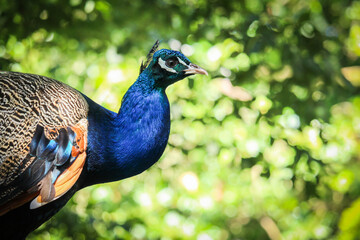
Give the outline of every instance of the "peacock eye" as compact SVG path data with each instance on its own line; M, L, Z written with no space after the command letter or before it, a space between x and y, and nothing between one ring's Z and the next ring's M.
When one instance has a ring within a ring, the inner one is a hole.
M171 58L167 59L165 63L167 67L172 68L174 68L179 62L177 58L175 57L173 58Z

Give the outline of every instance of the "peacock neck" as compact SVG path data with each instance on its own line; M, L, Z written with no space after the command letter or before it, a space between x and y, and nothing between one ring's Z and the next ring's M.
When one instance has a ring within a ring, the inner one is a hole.
M139 76L138 80L131 86L123 98L121 108L117 114L105 109L93 102L88 105L90 105L88 118L89 122L87 159L87 163L85 172L87 180L85 181L88 185L119 180L139 174L154 164L161 156L166 146L168 140L170 129L170 114L169 103L164 89L154 87L153 82L145 72Z

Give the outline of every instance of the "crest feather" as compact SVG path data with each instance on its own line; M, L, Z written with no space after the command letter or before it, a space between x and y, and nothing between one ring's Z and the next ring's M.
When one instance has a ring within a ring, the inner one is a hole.
M144 71L150 62L152 58L154 53L155 53L158 48L160 42L161 41L157 40L149 52L146 57L146 62L142 61L140 68L140 74Z

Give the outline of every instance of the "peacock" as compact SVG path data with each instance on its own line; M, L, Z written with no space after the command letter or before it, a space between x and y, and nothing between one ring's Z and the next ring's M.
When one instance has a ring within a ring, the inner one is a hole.
M194 64L180 52L167 49L158 50L159 41L157 41L148 54L145 62L141 64L139 76L123 97L118 114L106 109L78 91L63 83L43 76L14 72L0 72L0 239L22 239L59 211L78 190L91 185L124 179L141 173L157 162L163 153L168 141L170 130L170 105L165 91L168 86L191 75L198 74L208 75L205 70Z

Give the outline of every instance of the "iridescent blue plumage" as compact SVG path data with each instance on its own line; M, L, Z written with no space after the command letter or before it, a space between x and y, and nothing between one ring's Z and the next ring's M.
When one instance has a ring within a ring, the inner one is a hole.
M1 218L0 226L6 228L8 232L7 236L14 238L22 238L61 209L76 191L87 186L100 183L114 181L130 177L140 173L152 166L161 156L167 144L170 131L170 106L165 91L168 86L192 74L207 74L205 70L192 63L180 52L163 49L148 55L149 59L141 68L139 77L126 93L122 101L121 107L118 113L107 110L84 95L83 96L88 105L87 118L88 125L87 130L87 144L85 164L80 176L71 189L57 199L35 209L30 209L28 203L21 206L9 212ZM59 174L63 165L71 164L73 144L75 133L70 129L68 134L60 134L56 141L45 139L41 129L36 133L29 147L38 149L37 155L43 157L56 153L56 162L60 167L55 169L52 173L53 181ZM22 234L16 231L16 224L24 225Z
M122 105L118 114L113 113L100 107L87 98L89 102L90 107L94 107L94 111L90 108L89 115L89 159L87 169L88 177L84 184L89 185L100 182L114 181L133 176L142 172L147 169L157 161L161 156L166 146L168 140L170 129L170 106L165 91L168 86L177 81L182 79L191 74L206 74L206 71L193 64L181 53L177 51L163 49L156 52L146 69L142 71L135 83L129 88L122 101ZM168 61L173 60L176 64L173 66L174 72L162 67L159 61ZM92 141L101 138L102 140Z

